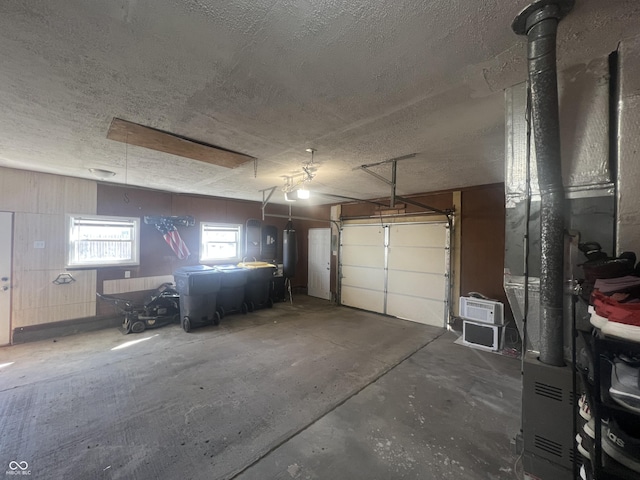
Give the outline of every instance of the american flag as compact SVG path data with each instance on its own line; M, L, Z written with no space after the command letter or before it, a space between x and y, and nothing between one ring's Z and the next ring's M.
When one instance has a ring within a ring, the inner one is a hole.
M167 218L163 218L160 222L156 223L156 227L162 234L164 239L174 252L178 258L182 260L188 258L190 254L188 247L182 239L171 219Z

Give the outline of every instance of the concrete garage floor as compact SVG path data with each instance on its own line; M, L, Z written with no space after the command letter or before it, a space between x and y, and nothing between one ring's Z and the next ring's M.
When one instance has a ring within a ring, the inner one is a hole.
M293 306L285 303L247 315L228 316L219 327L205 327L187 335L176 325L126 336L113 329L0 349L0 369L0 470L7 470L10 462L28 462L31 478L158 479L446 479L513 479L515 458L510 448L510 439L519 429L520 385L519 361L453 344L456 336L441 329L337 306L310 297L297 296ZM136 343L116 350L133 339Z

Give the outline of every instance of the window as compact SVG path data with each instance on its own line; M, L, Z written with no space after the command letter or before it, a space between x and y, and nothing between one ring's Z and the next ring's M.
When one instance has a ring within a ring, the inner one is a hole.
M87 215L68 215L67 267L86 267L132 265L139 265L139 240L140 218L133 218Z
M235 262L241 260L241 225L221 224L217 224L201 222L201 239L200 262L213 261L222 261Z

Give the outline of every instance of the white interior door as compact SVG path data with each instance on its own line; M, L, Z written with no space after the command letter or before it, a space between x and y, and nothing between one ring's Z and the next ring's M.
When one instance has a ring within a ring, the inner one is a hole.
M6 345L10 344L10 332L11 326L10 322L11 302L11 276L12 250L13 214L9 212L0 212L0 345Z
M328 300L330 300L330 269L331 247L331 228L309 228L308 269L308 295Z
M341 304L379 313L385 313L385 240L387 228L382 225L345 225L342 230L341 235Z
M448 278L447 273L447 257L448 231L445 223L427 223L425 224L394 224L390 226L389 238L387 296L387 314L398 317L434 326L443 327L445 323Z

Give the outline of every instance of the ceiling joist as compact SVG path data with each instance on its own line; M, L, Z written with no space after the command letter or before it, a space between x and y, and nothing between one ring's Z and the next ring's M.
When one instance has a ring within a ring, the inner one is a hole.
M124 143L167 153L227 168L235 168L254 159L254 157L238 153L186 138L173 134L120 119L113 118L106 138Z

